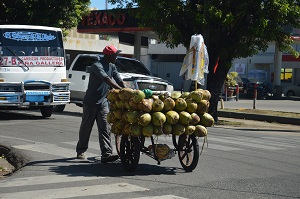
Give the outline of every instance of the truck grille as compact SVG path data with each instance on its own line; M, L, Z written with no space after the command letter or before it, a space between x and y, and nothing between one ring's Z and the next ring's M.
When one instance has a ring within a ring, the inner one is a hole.
M155 91L166 91L166 85L164 84L153 83L141 82L137 82L138 84L138 88L139 90L148 89Z

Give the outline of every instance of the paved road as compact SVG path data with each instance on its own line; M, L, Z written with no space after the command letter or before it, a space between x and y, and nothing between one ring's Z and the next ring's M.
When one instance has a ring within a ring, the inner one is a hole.
M139 166L135 172L125 172L118 161L111 164L102 164L97 161L99 150L96 128L93 129L87 160L81 161L75 159L75 149L80 121L81 109L70 104L64 113L54 115L49 119L42 119L39 112L29 114L25 112L9 113L1 112L0 128L1 126L0 141L20 150L30 158L28 165L10 177L0 181L0 198L31 198L105 198L114 199L125 198L152 199L217 198L231 199L238 198L300 198L300 155L300 131L296 129L284 128L251 128L244 126L237 128L224 128L220 126L209 128L208 147L205 147L197 167L193 172L187 173L183 171L177 157L164 161L159 165L152 159L145 155L141 155ZM160 137L160 142L172 145L170 137ZM200 149L204 139L199 139Z

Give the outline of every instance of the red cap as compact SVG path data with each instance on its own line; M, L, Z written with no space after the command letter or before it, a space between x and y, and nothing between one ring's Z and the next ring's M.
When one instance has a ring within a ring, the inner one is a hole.
M103 50L103 53L107 55L109 55L116 54L121 52L121 50L117 50L116 47L112 46L114 45L108 45L110 46L106 46Z

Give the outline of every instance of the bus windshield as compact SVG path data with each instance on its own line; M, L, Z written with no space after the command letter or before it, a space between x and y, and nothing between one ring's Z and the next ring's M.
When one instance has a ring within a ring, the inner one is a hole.
M62 33L59 31L50 30L28 29L14 29L4 28L0 30L0 66L10 67L22 65L22 60L28 67L41 66L64 66L64 50L63 46Z

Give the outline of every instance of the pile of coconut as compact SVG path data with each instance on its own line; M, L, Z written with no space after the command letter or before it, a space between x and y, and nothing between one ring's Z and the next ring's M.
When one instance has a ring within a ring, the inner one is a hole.
M107 96L110 106L110 111L107 116L107 120L111 125L111 130L113 134L139 136L143 134L145 137L149 137L153 135L180 135L184 133L188 135L193 134L198 137L202 137L207 136L207 127L211 127L214 123L213 117L207 112L209 107L209 100L211 96L210 92L208 90L198 89L194 91L181 93L175 91L168 95L166 93L157 95L151 95L149 98L147 92L140 90L134 90L130 88L128 88L110 90Z

